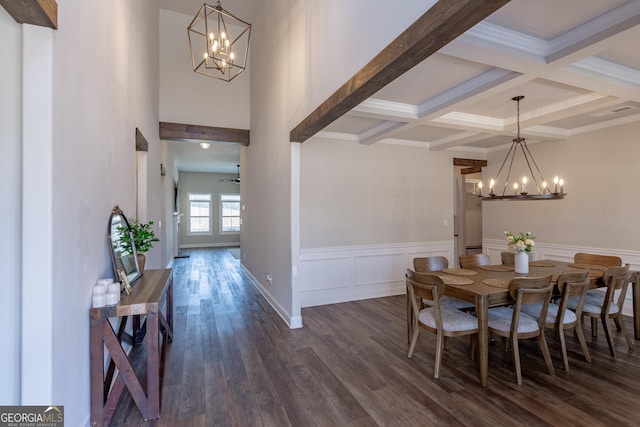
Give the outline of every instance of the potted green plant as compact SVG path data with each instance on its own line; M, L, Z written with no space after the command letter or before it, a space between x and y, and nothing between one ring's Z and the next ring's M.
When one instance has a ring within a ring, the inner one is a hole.
M146 257L145 253L149 251L153 246L153 242L159 241L154 232L152 226L155 222L149 221L145 223L137 219L131 219L129 222L131 233L129 235L123 227L118 230L122 232L121 241L130 247L131 243L131 235L133 236L133 241L135 245L137 254L139 268L141 273L143 272L146 261Z

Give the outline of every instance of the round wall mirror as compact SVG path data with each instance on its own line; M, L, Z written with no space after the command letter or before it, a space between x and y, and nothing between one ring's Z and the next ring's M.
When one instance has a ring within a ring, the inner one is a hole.
M116 281L120 281L121 277L121 270L126 275L127 281L131 284L135 282L141 275L137 260L137 254L129 223L125 215L119 207L115 206L112 211L110 218L110 224L108 237L114 271L116 277Z

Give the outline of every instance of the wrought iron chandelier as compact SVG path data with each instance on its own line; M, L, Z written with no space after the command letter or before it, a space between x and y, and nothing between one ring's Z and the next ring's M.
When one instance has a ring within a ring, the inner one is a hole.
M565 195L564 190L564 180L556 176L553 181L554 185L553 190L549 187L532 155L527 146L525 138L520 136L520 102L525 96L516 96L511 99L517 103L517 136L513 140L512 144L501 166L495 179L491 179L489 185L489 192L487 196L482 196L482 181L478 185L480 192L479 196L484 200L546 200L563 199ZM517 180L510 184L511 172L515 156L518 151L521 151L529 171L529 175L524 175L521 179L521 186ZM529 185L529 189L535 187L536 194L526 191L530 176L533 183ZM501 174L508 162L505 180L501 181ZM496 193L496 186L502 182L502 193ZM512 194L507 194L513 189Z
M251 25L222 8L221 2L218 0L216 6L211 6L205 3L198 11L188 28L189 43L193 69L197 73L229 82L246 69L246 65L249 48Z

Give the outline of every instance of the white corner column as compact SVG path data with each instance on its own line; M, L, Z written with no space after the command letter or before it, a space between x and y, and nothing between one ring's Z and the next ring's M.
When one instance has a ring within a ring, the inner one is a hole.
M21 405L52 405L53 381L53 274L52 265L53 245L52 241L53 203L52 171L53 167L53 46L54 30L23 23L23 38L22 133L23 137L22 170L22 294Z
M292 293L292 300L291 319L290 328L300 328L303 326L301 312L301 289L299 276L300 244L300 180L301 178L300 171L301 143L291 142L291 255L292 269L291 273Z

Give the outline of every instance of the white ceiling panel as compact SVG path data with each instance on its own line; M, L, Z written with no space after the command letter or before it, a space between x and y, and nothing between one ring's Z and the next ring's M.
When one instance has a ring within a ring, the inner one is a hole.
M443 89L454 87L490 69L489 66L441 54L436 54L421 63L406 73L399 79L391 83L372 96L372 98L417 105L443 92Z

